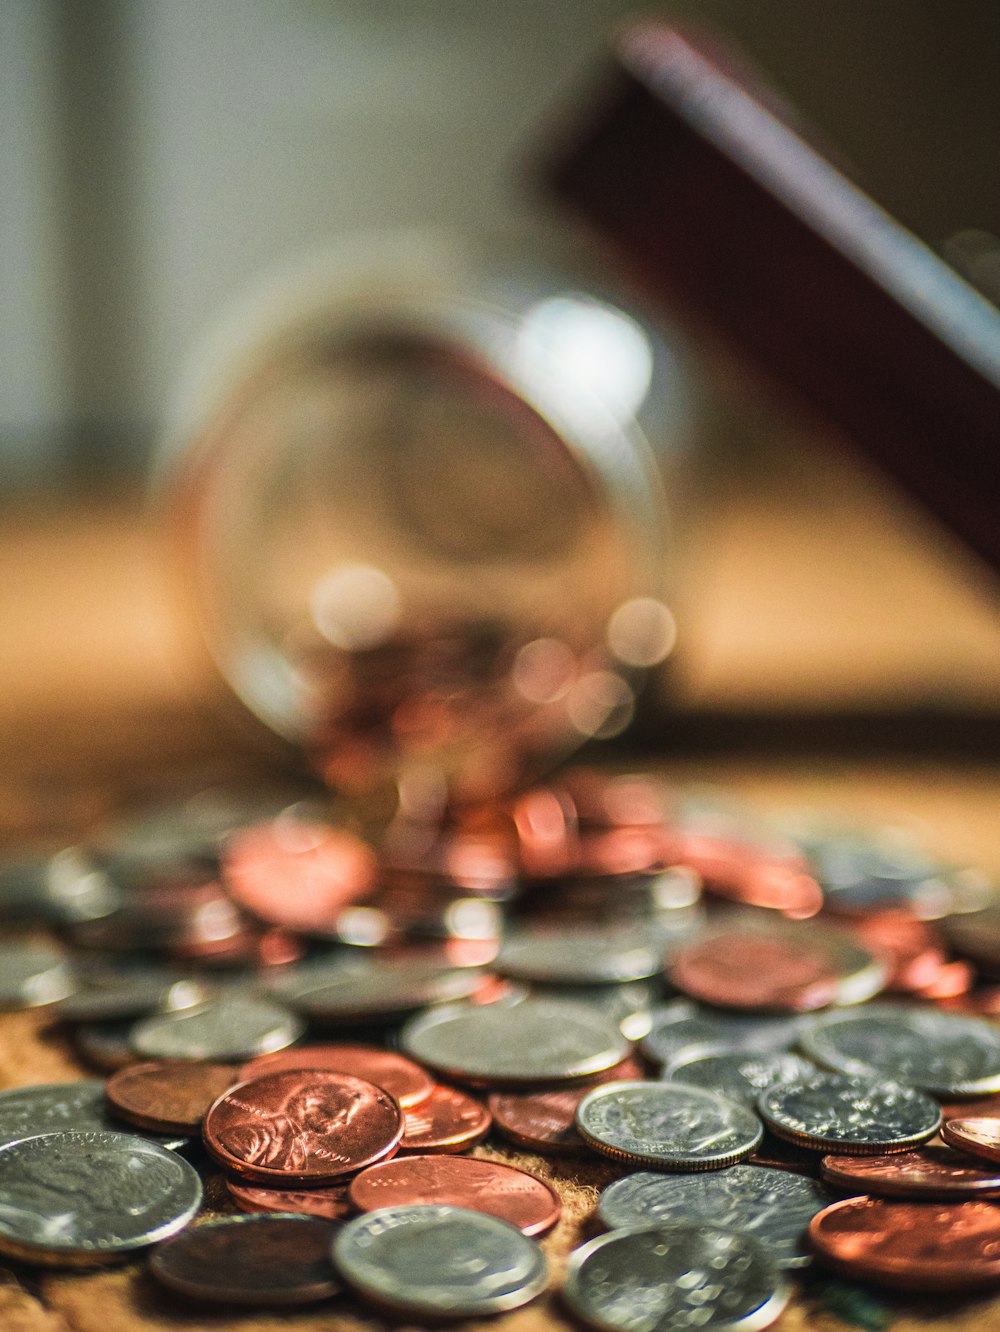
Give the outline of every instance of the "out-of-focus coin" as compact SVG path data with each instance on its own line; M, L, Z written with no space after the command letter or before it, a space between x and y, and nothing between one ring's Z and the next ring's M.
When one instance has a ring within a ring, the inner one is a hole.
M1000 1119L984 1117L974 1118L954 1118L946 1120L941 1129L941 1135L945 1142L954 1148L990 1162L1000 1163Z
M208 1152L225 1168L251 1181L282 1186L294 1183L320 1185L333 1182L393 1153L403 1133L403 1111L387 1093L370 1083L346 1074L306 1070L268 1074L230 1089L210 1107L202 1131Z
M649 942L648 934L637 930L606 931L576 927L568 930L521 931L505 939L494 965L497 971L513 979L545 984L592 985L614 984L645 979L659 973L662 950Z
M479 1101L453 1088L439 1085L419 1104L404 1111L404 1134L399 1146L399 1155L404 1156L431 1152L449 1154L467 1150L482 1140L488 1133L492 1123L491 1113Z
M58 1003L55 1011L60 1020L71 1023L98 1022L140 1018L157 1012L182 1010L204 1002L207 995L206 986L193 979L151 975L147 977L135 976L110 984L82 988Z
M641 1162L659 1170L690 1171L717 1169L734 1164L749 1155L762 1139L762 1128L756 1116L744 1106L715 1093L679 1083L649 1082L609 1083L592 1090L577 1107L576 1127L586 1142L600 1152L620 1161Z
M925 1142L937 1132L941 1122L940 1107L926 1095L909 1087L846 1078L831 1074L818 1073L807 1079L774 1085L760 1096L757 1107L768 1128L779 1137L816 1150L834 1150L847 1154L878 1154L905 1150Z
M381 1207L420 1204L448 1205L479 1211L506 1221L528 1235L538 1235L551 1229L559 1219L562 1204L557 1193L544 1181L526 1172L498 1162L465 1157L412 1156L392 1160L372 1166L358 1174L348 1187L349 1197L356 1208L367 1213Z
M802 1051L819 1064L849 1076L891 1080L943 1096L972 1095L1000 1090L1000 1028L985 1020L923 1008L878 1004L854 1012L832 1013L818 1018L804 1031L800 1041Z
M348 1073L372 1083L388 1092L405 1110L426 1101L435 1087L433 1078L416 1063L399 1054L372 1046L339 1044L300 1046L260 1057L243 1066L239 1074L239 1081L250 1080L265 1073L289 1070L322 1069L329 1071Z
M761 1092L778 1082L797 1081L808 1077L817 1070L811 1063L789 1053L724 1052L683 1057L670 1064L662 1075L665 1080L682 1082L717 1092L729 1098L754 1107Z
M282 1005L273 1001L238 995L228 995L195 1008L145 1019L136 1024L132 1031L131 1042L134 1053L148 1060L177 1059L202 1060L224 1063L236 1063L289 1046L302 1035L304 1028L302 1021Z
M653 1008L662 995L662 983L653 981L641 980L619 984L579 985L532 985L532 993L537 998L547 997L555 1000L580 1004L614 1021L628 1040L639 1041L651 1031Z
M74 1026L73 1039L76 1050L83 1063L104 1071L113 1071L121 1068L136 1059L130 1042L134 1023L131 1019L111 1019L103 1021L81 1023Z
M782 1269L808 1266L811 1256L806 1238L810 1219L832 1201L830 1193L816 1181L784 1171L743 1164L708 1173L664 1175L641 1171L616 1180L603 1191L598 1206L598 1217L610 1229L677 1221L720 1226L756 1238Z
M295 992L285 991L286 1000L312 1021L323 1024L370 1022L392 1020L425 1007L473 996L485 980L483 972L475 968L450 968L440 965L412 962L374 967L367 974L355 973Z
M377 1305L415 1316L473 1318L516 1309L538 1295L546 1285L546 1261L539 1246L505 1221L468 1209L433 1204L383 1208L352 1220L342 1230L333 1244L333 1262L342 1278L365 1298Z
M299 1190L289 1190L248 1185L229 1179L226 1183L227 1190L238 1208L245 1213L279 1212L314 1216L334 1222L342 1222L355 1214L355 1210L349 1201L346 1184Z
M839 1201L816 1216L810 1224L810 1241L825 1264L850 1277L908 1290L967 1290L1000 1281L1000 1206L986 1201L943 1203L888 1200L862 1196Z
M641 1040L640 1048L653 1063L667 1065L687 1052L713 1050L790 1051L798 1040L804 1020L801 1016L745 1014L709 1009L682 999L652 1010L650 1032Z
M947 941L953 951L973 962L980 973L994 980L1000 978L1000 906L994 904L972 914L950 917L942 922L941 927Z
M54 1132L103 1130L121 1133L122 1127L109 1112L104 1083L94 1078L78 1082L61 1084L41 1084L11 1089L0 1093L0 1146L32 1136ZM143 1137L168 1150L174 1150L188 1144L189 1135L171 1132L161 1135L144 1133Z
M100 1131L71 1131L31 1137L0 1147L0 1250L17 1258L47 1265L87 1265L109 1261L169 1237L189 1222L198 1210L203 1192L198 1173L178 1155L131 1134Z
M0 1008L17 1009L52 1004L67 997L77 987L71 970L62 954L42 945L14 942L0 944Z
M746 1160L748 1164L781 1170L813 1178L819 1178L819 1158L815 1151L796 1146L765 1131L762 1141Z
M614 1230L579 1247L570 1257L563 1297L574 1314L600 1332L678 1332L695 1327L727 1332L755 1332L774 1323L787 1303L791 1291L767 1252L751 1237L712 1225L676 1221Z
M230 1305L255 1306L298 1306L326 1299L342 1290L330 1262L330 1247L337 1228L313 1216L273 1215L231 1216L192 1227L158 1247L149 1260L149 1271L162 1285L193 1300Z
M616 1024L581 1006L550 1000L529 998L517 1004L484 1006L458 1005L424 1014L408 1022L400 1035L403 1048L411 1056L444 1076L475 1085L502 1085L556 1082L586 1078L619 1064L628 1054L629 1044Z
M238 1080L233 1066L189 1061L157 1061L127 1066L108 1079L105 1090L110 1110L116 1116L142 1128L162 1133L176 1132L197 1135L209 1106Z
M840 1188L882 1196L951 1199L1000 1196L1000 1170L987 1167L983 1161L947 1146L928 1144L918 1149L897 1154L859 1157L831 1155L823 1158L821 1170L823 1179Z
M584 1144L576 1129L575 1118L577 1106L591 1088L585 1087L526 1093L495 1093L490 1096L489 1105L496 1128L509 1140L519 1145L546 1154L572 1153L580 1150Z

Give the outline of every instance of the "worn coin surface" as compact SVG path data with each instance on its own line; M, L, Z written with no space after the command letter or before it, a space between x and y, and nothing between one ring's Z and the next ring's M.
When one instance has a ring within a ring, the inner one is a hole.
M0 1093L0 1145L45 1133L66 1131L103 1130L121 1133L122 1127L110 1113L105 1094L105 1084L96 1078L72 1083L41 1084L11 1089ZM190 1134L171 1133L152 1135L144 1133L144 1137L167 1149L176 1149L187 1144Z
M315 1216L330 1221L341 1222L355 1215L355 1210L348 1197L346 1183L342 1184L299 1190L278 1189L244 1184L228 1178L226 1187L236 1206L244 1213L272 1213L276 1212Z
M0 1250L12 1256L45 1265L87 1265L109 1261L169 1237L191 1220L200 1205L203 1190L197 1172L178 1155L131 1134L95 1130L51 1133L23 1139L0 1148Z
M230 1305L257 1306L291 1306L317 1302L338 1293L342 1288L334 1273L329 1254L336 1227L315 1217L272 1214L227 1217L190 1228L159 1246L150 1258L149 1271L161 1284L193 1300Z
M577 1107L576 1123L579 1133L590 1146L615 1159L645 1163L659 1170L690 1171L718 1169L735 1163L749 1155L762 1139L763 1131L757 1116L744 1106L713 1092L679 1083L637 1081L605 1084L592 1090Z
M985 1162L948 1146L929 1144L914 1150L896 1154L869 1156L851 1156L829 1155L822 1160L821 1177L839 1188L882 1196L951 1199L1000 1196L1000 1169L988 1166Z
M104 1086L110 1113L141 1128L166 1134L172 1132L197 1135L209 1106L237 1081L234 1066L176 1060L132 1064L115 1073Z
M14 942L0 944L0 1008L15 1009L47 1005L64 999L77 987L69 965L61 953L42 945Z
M790 1297L790 1289L764 1249L753 1239L733 1230L692 1222L673 1222L614 1230L581 1246L571 1254L563 1296L570 1309L588 1325L606 1332L684 1332L694 1328L711 1329L715 1332L750 1332L767 1327L777 1319Z
M700 1055L694 1054L683 1056L669 1065L662 1075L665 1080L678 1081L716 1091L723 1095L753 1107L761 1092L776 1083L807 1078L816 1071L814 1065L790 1053L742 1052L721 1052Z
M486 1136L492 1124L492 1114L482 1103L456 1089L438 1085L420 1104L404 1111L404 1133L399 1145L399 1156L430 1152L449 1154L468 1150Z
M560 1198L547 1183L526 1172L498 1162L462 1157L441 1158L431 1155L394 1159L368 1168L355 1177L348 1189L350 1200L360 1211L371 1211L379 1207L415 1204L444 1204L483 1212L506 1221L528 1235L542 1234L556 1224L562 1211Z
M718 1171L666 1176L651 1172L637 1172L616 1181L603 1190L598 1207L598 1218L610 1229L678 1221L721 1226L756 1238L781 1268L806 1267L811 1259L807 1236L810 1219L832 1201L829 1191L816 1181L785 1171L741 1163Z
M148 1060L183 1059L236 1063L286 1047L299 1038L305 1029L302 1021L281 1004L249 996L231 995L193 1008L154 1016L138 1022L132 1029L131 1043L134 1053Z
M808 1079L774 1085L760 1096L758 1110L768 1128L778 1136L797 1144L819 1150L832 1148L848 1154L874 1154L905 1150L923 1143L937 1132L941 1122L940 1107L926 1095L911 1088L817 1073Z
M941 1136L951 1147L990 1162L1000 1163L1000 1119L985 1117L953 1118L946 1120L941 1129Z
M403 1111L384 1090L350 1075L318 1070L270 1073L231 1088L212 1105L205 1117L203 1132L206 1149L223 1167L248 1180L282 1186L295 1183L323 1185L384 1158L394 1151L403 1133Z
M847 1075L892 1080L943 1096L980 1094L1000 1090L1000 1027L983 1019L944 1012L925 1007L879 1004L853 1011L832 1013L815 1020L803 1033L799 1043L805 1054L821 1065Z
M240 1069L239 1080L246 1081L265 1073L289 1070L320 1069L351 1074L372 1083L386 1091L405 1109L418 1105L430 1096L435 1087L434 1078L413 1061L399 1054L373 1046L344 1044L310 1044L262 1056L246 1064Z
M530 1301L546 1286L546 1261L540 1247L515 1227L486 1214L452 1206L416 1205L384 1208L352 1220L341 1231L333 1245L333 1262L342 1278L369 1301L396 1311L416 1315L472 1318L514 1309Z
M508 1085L570 1081L600 1073L623 1061L631 1047L616 1024L582 1006L545 999L528 998L514 1005L455 1005L414 1018L402 1029L401 1042L406 1053L439 1073L475 1085Z
M1000 1281L1000 1206L983 1200L954 1203L899 1201L863 1196L841 1200L817 1215L810 1224L810 1240L825 1264L848 1276L909 1290L965 1290Z

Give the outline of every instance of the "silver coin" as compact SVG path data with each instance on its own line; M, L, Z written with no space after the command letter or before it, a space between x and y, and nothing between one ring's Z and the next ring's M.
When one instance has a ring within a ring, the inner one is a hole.
M421 962L374 967L364 972L349 970L340 978L295 991L285 990L286 1001L311 1020L320 1023L351 1023L382 1020L392 1021L429 1005L459 1000L472 994L482 986L483 974L478 968L449 968Z
M654 1003L661 995L661 988L657 982L645 980L619 984L604 984L592 986L561 985L546 986L532 985L532 993L537 997L544 997L583 1005L615 1022L628 1040L635 1042L647 1035L651 1027L651 1014Z
M888 1079L943 1096L975 1095L1000 1090L1000 1027L983 1019L921 1008L879 1004L851 1013L835 1012L814 1020L804 1031L799 1043L804 1052L819 1064L851 1077Z
M0 1147L0 1251L37 1263L77 1265L110 1261L173 1235L191 1220L201 1204L202 1188L198 1173L178 1155L130 1134L98 1131L76 1131L37 1135Z
M696 1048L703 1053L710 1049L725 1050L788 1051L797 1043L804 1021L800 1016L735 1014L714 1010L680 999L652 1011L650 1032L641 1040L641 1050L652 1062L667 1065Z
M485 1214L443 1204L384 1207L348 1222L335 1239L331 1256L340 1276L359 1293L377 1305L414 1315L472 1318L518 1308L539 1294L547 1282L546 1262L540 1247L510 1224Z
M103 1080L90 1079L62 1084L42 1084L11 1089L0 1093L0 1146L44 1133L67 1131L90 1131L97 1130L122 1131L122 1126L109 1114ZM171 1151L189 1144L190 1138L176 1134L165 1135L130 1129L143 1138Z
M252 1057L282 1049L294 1043L304 1032L304 1022L277 1002L242 995L232 994L194 1008L154 1016L140 1021L132 1028L131 1043L134 1053L146 1059L191 1059L226 1063L245 1061Z
M759 1118L745 1106L710 1091L680 1083L635 1081L610 1083L597 1087L582 1099L576 1111L576 1127L583 1138L597 1150L614 1158L642 1162L660 1170L691 1171L723 1168L747 1157L761 1141L763 1133Z
M694 1223L676 1222L611 1231L581 1246L570 1256L563 1296L570 1309L588 1325L606 1332L690 1332L694 1327L712 1332L754 1332L773 1323L787 1303L791 1292L771 1258L755 1240L730 1229Z
M712 1052L699 1054L690 1052L668 1066L662 1075L664 1080L682 1082L714 1091L754 1108L761 1092L778 1082L802 1080L816 1072L815 1066L794 1054L745 1051Z
M115 1071L134 1061L135 1057L130 1043L134 1021L130 1019L110 1019L105 1021L81 1023L74 1025L73 1040L77 1053L84 1064L105 1072Z
M666 1176L653 1172L637 1172L616 1181L603 1190L598 1207L599 1218L609 1229L683 1221L716 1225L754 1236L781 1268L802 1268L811 1262L807 1231L810 1218L832 1202L834 1197L817 1181L779 1169L739 1163L723 1170Z
M506 939L493 965L496 972L514 979L545 984L600 985L642 980L657 975L661 968L662 948L650 943L645 932L573 928L559 931L543 930L516 933Z
M819 1072L810 1079L776 1085L761 1094L757 1107L767 1126L778 1136L802 1146L845 1153L872 1154L906 1149L928 1140L941 1126L941 1110L931 1098L910 1087L852 1079Z
M515 1005L455 1005L418 1016L404 1026L400 1039L402 1049L413 1058L440 1073L468 1082L493 1085L541 1083L576 1080L607 1070L623 1060L631 1047L615 1022L583 1006L560 1001L530 997Z
M161 1011L174 1011L191 1007L204 1002L207 996L206 987L198 981L152 975L128 977L119 982L85 987L58 1003L54 1014L61 1020L72 1023L135 1019Z
M46 946L24 943L5 943L0 946L0 1008L18 1009L52 1004L68 996L77 987L71 969L62 954Z

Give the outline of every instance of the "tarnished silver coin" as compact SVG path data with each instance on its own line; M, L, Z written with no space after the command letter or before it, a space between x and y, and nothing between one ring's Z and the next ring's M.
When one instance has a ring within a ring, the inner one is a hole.
M652 1172L636 1172L614 1182L602 1192L597 1215L608 1229L682 1221L716 1225L754 1236L781 1268L802 1268L811 1262L807 1232L810 1219L834 1199L818 1181L782 1170L747 1164L738 1164L719 1171L665 1176Z
M493 965L496 971L513 979L544 984L589 985L618 984L646 979L660 973L663 947L651 942L646 931L581 928L573 929L521 931L506 938Z
M230 994L196 1007L154 1016L140 1021L132 1028L131 1043L134 1053L146 1059L193 1059L224 1063L243 1062L255 1056L282 1049L294 1043L306 1030L302 1020L279 1003L246 995Z
M715 1091L733 1100L739 1101L753 1108L761 1092L778 1082L797 1081L812 1075L817 1070L811 1063L791 1053L739 1051L700 1054L692 1052L671 1063L662 1075L664 1080L681 1082Z
M512 1225L483 1213L446 1205L412 1205L381 1208L348 1222L335 1239L331 1256L340 1276L361 1295L377 1305L415 1316L473 1318L518 1308L539 1294L546 1284L546 1263L540 1247Z
M424 1007L463 999L475 993L483 984L483 972L475 968L454 968L424 963L406 963L373 967L364 972L349 971L340 978L285 993L286 1002L314 1022L328 1024L393 1021Z
M570 1081L606 1071L625 1058L631 1046L614 1021L581 1005L531 997L512 1005L455 1005L418 1016L405 1025L401 1034L401 1049L436 1072L468 1083L495 1086Z
M692 1171L719 1169L745 1159L761 1141L763 1132L759 1119L749 1108L709 1090L680 1083L636 1081L603 1084L592 1091L577 1106L576 1123L579 1134L596 1150L615 1159L647 1164L659 1170Z
M103 1080L89 1079L73 1083L32 1085L0 1092L0 1147L33 1136L54 1132L103 1130L121 1132L121 1125L109 1114ZM170 1151L184 1146L191 1140L187 1136L176 1134L164 1135L142 1131L140 1137Z
M887 1079L943 1096L975 1095L1000 1090L1000 1027L983 1019L942 1012L934 1009L878 1004L854 1012L825 1014L804 1030L800 1043L803 1052L818 1063L846 1076Z
M17 1009L47 1005L62 1000L77 987L69 965L62 954L46 946L16 942L0 943L0 1008Z
M709 1049L723 1050L788 1051L796 1044L802 1029L803 1020L800 1016L729 1013L709 1009L685 999L680 999L652 1010L650 1031L641 1041L642 1052L654 1063L665 1065L696 1049L703 1054Z
M175 1234L194 1217L202 1199L202 1186L197 1172L181 1157L132 1134L100 1131L74 1131L29 1137L0 1147L0 1251L17 1258L47 1265L86 1265L112 1261Z
M588 1325L604 1332L688 1332L696 1327L711 1332L757 1332L776 1320L789 1300L791 1290L768 1254L754 1239L730 1229L693 1222L676 1222L614 1230L581 1246L570 1256L563 1296L570 1309Z
M780 1137L804 1147L864 1155L905 1150L930 1139L941 1124L941 1109L930 1097L910 1087L818 1073L808 1079L773 1086L760 1096L757 1109L770 1130Z

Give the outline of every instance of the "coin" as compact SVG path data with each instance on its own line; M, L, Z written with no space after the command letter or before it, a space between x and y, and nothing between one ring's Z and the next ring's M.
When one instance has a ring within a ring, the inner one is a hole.
M888 1155L864 1156L826 1156L821 1163L822 1178L840 1188L883 1196L898 1197L955 1199L976 1196L989 1197L1000 1196L1000 1170L987 1168L983 1162L970 1155L947 1146L928 1144L916 1150Z
M831 1013L815 1020L801 1035L801 1050L818 1063L845 1075L892 1080L943 1096L970 1095L1000 1090L1000 1028L985 1020L918 1007L878 1004L850 1013Z
M348 1222L333 1243L333 1261L342 1279L373 1304L420 1317L474 1318L517 1308L536 1297L545 1286L547 1274L542 1250L516 1228L492 1216L462 1208L432 1204L383 1208Z
M162 1133L176 1132L197 1135L209 1106L238 1079L232 1066L188 1061L157 1061L126 1066L107 1080L105 1090L110 1110L116 1116L142 1128Z
M888 1200L862 1196L839 1201L821 1212L810 1223L810 1241L825 1264L850 1277L908 1290L963 1291L1000 1281L1000 1206L984 1201L945 1203Z
M288 1046L300 1037L304 1029L303 1022L281 1004L249 996L229 995L197 1007L144 1019L133 1027L131 1042L134 1053L148 1060L177 1059L204 1060L223 1063L235 1063Z
M122 1128L109 1113L104 1084L101 1080L89 1079L73 1083L38 1084L0 1092L0 1146L32 1136L54 1132L104 1130L121 1133ZM171 1132L163 1135L144 1133L143 1137L168 1150L173 1150L188 1145L189 1135Z
M245 1081L265 1073L289 1070L322 1069L329 1071L348 1073L381 1087L405 1109L421 1104L432 1094L435 1085L431 1076L416 1063L394 1052L364 1045L331 1044L327 1045L305 1045L259 1057L241 1068L238 1080Z
M14 1257L46 1265L86 1265L110 1261L169 1237L188 1223L197 1212L203 1193L198 1173L179 1156L132 1134L87 1130L43 1134L0 1146L0 1250Z
M204 1002L207 996L206 986L193 979L150 975L145 977L136 975L105 985L90 985L69 996L57 1005L56 1014L60 1020L72 1023L98 1022L140 1018L159 1011L172 1011L191 1007Z
M941 1129L941 1137L952 1147L991 1162L1000 1162L1000 1119L983 1117L974 1118L953 1118L946 1120Z
M812 1258L806 1241L809 1220L832 1201L829 1192L815 1181L789 1172L740 1163L719 1171L665 1175L642 1171L623 1177L605 1188L598 1203L598 1217L610 1229L677 1221L720 1226L755 1237L781 1268L806 1267Z
M776 1320L790 1298L790 1289L769 1256L756 1241L733 1230L702 1224L678 1221L614 1230L577 1248L570 1257L563 1296L571 1311L591 1327L607 1332L677 1332L696 1327L726 1332L750 1332L767 1327Z
M776 1135L797 1144L818 1150L835 1149L846 1154L876 1154L905 1150L926 1141L936 1133L941 1123L940 1108L927 1096L909 1087L846 1078L831 1074L818 1073L807 1079L772 1086L759 1097L758 1110L768 1128Z
M513 1143L547 1154L573 1153L580 1150L584 1144L576 1129L575 1116L578 1105L591 1088L583 1087L528 1093L493 1093L488 1100L496 1128Z
M17 1009L52 1004L67 997L77 986L64 956L50 948L35 944L8 942L0 945L0 1008Z
M665 1080L678 1081L716 1091L729 1098L754 1107L760 1093L777 1082L801 1080L816 1071L812 1064L790 1053L722 1052L699 1055L690 1054L672 1062L662 1075Z
M520 931L505 938L494 965L497 971L513 979L544 984L597 985L621 983L645 979L659 973L661 963L661 950L649 942L648 935L641 931L585 929L580 927L568 930Z
M398 1144L403 1132L403 1112L385 1091L361 1079L333 1072L303 1070L268 1074L230 1089L210 1107L202 1130L207 1151L226 1169L255 1182L285 1185L296 1183L319 1185L331 1182L389 1155Z
M404 1133L399 1145L399 1156L433 1152L448 1154L467 1150L482 1140L488 1133L492 1123L491 1112L478 1101L454 1088L438 1085L425 1100L415 1107L404 1110Z
M286 1000L314 1022L324 1024L371 1022L395 1019L427 1006L453 1001L474 995L483 982L483 972L477 968L450 968L437 964L412 962L378 966L365 973L347 973L341 978L293 992L285 991Z
M777 1015L754 1015L713 1010L681 999L652 1011L650 1032L640 1041L640 1048L651 1062L667 1065L687 1052L729 1049L763 1051L790 1051L797 1041L805 1019L799 1016Z
M718 1169L744 1159L760 1142L763 1132L758 1118L748 1108L715 1093L678 1083L638 1082L608 1083L593 1090L581 1101L576 1113L577 1130L590 1146L615 1159L647 1164L659 1170L684 1171Z
M348 1197L346 1184L298 1190L290 1190L247 1185L227 1178L226 1187L235 1204L242 1212L251 1213L279 1212L314 1216L331 1221L342 1222L355 1214Z
M514 1225L526 1235L537 1235L551 1229L559 1219L561 1208L560 1198L547 1183L526 1172L498 1162L465 1157L441 1157L430 1155L394 1159L368 1168L356 1176L348 1188L350 1200L357 1209L368 1212L380 1207L416 1204L441 1204L483 1212Z
M484 1006L458 1005L420 1015L405 1025L400 1038L403 1049L412 1057L442 1075L475 1085L495 1086L566 1081L584 1078L613 1067L627 1056L630 1045L615 1023L582 1006L530 997L517 1004Z
M342 1288L333 1270L329 1254L336 1227L315 1217L270 1214L227 1217L192 1227L159 1246L150 1258L149 1271L162 1285L188 1298L206 1302L248 1306L291 1306L317 1302L338 1293Z

